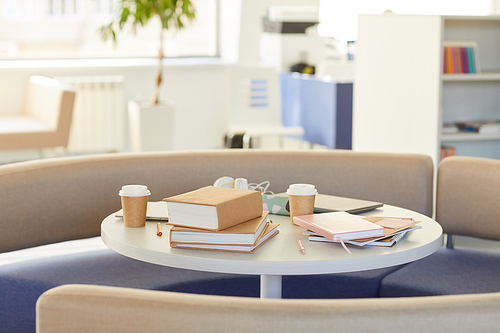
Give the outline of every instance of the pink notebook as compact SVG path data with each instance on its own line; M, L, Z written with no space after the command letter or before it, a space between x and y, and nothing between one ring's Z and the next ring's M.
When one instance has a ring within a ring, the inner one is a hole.
M343 212L332 212L334 213L313 214L309 215L295 216L294 219L294 223L329 239L335 241L384 236L383 227L368 221L359 216Z

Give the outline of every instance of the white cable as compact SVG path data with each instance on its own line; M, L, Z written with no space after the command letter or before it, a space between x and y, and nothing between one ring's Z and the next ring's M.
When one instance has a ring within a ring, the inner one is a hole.
M269 185L270 187L270 182L268 181L263 181L263 182L256 184L258 183L249 183L248 186L250 190L256 190L260 191L263 195L267 194L268 195L274 195L274 192L270 191L268 191Z

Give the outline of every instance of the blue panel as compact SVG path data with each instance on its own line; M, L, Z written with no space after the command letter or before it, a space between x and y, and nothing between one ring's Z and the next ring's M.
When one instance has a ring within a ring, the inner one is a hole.
M280 76L281 96L282 100L282 119L284 126L301 126L300 105L300 91L301 79L296 74L290 73L281 73Z
M353 87L353 83L338 83L336 92L337 96L337 100L336 113L337 117L336 146L337 149L352 149L352 121Z
M319 144L334 149L352 149L352 107L353 83L335 83L319 80L312 76L301 75L296 73L281 73L280 77L283 121L284 126L303 126L305 131L304 140L315 144Z
M301 123L305 130L305 134L304 139L309 142L326 146L332 148L336 148L336 103L335 84L330 82L326 82L311 78L309 79L303 79L301 83Z

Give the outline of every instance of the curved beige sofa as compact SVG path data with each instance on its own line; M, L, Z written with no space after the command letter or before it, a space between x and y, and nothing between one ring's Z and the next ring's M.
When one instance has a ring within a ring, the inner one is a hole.
M500 293L402 298L311 300L260 299L241 297L230 297L186 294L96 286L84 286L66 285L48 291L41 296L37 305L37 327L39 333L86 332L102 333L109 332L202 332L206 333L217 332L298 332L377 332L390 333L415 332L493 332L498 330L498 314L500 310Z
M144 153L55 158L0 166L0 201L3 209L0 215L0 262L3 252L14 251L5 254L32 253L44 244L59 245L66 241L69 244L99 238L101 220L121 208L119 190L123 184L143 184L151 189L150 201L158 201L165 197L193 190L211 184L221 176L244 177L250 182L270 181L270 191L284 192L290 183L314 183L320 193L385 202L429 215L432 214L433 167L430 156L357 153L351 151L301 150L302 151L237 150ZM198 272L146 264L120 255L106 248L99 251L85 251L63 256L65 243L58 247L54 256L0 266L0 327L9 327L10 331L34 330L36 300L45 291L61 284L81 283L147 289L219 294L218 291L239 296L253 295L253 290L243 291L252 286L258 291L258 276L223 275L218 273ZM359 293L353 297L377 297L380 278L397 268L360 272L365 273L284 278L284 298L287 284L293 292L300 291L309 297L310 290L301 290L308 283L311 290L318 290L317 285L327 284L352 297L352 292Z
M153 153L135 154L118 154L48 159L0 166L0 200L2 207L0 230L0 253L45 244L100 235L100 223L109 214L120 209L119 190L123 184L147 184L152 193L149 201L158 201L165 197L181 193L212 184L219 176L245 177L250 182L270 181L270 190L283 193L290 183L314 183L320 193L378 201L406 208L431 216L432 212L432 162L429 156L417 155L403 155L359 153L348 151L306 151L219 150L213 151Z

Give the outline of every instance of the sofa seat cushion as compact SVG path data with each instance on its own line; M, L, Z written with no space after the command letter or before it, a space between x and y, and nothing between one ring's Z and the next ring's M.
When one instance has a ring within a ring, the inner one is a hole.
M191 285L196 293L199 289L194 288L198 282L204 282L204 286L208 286L212 289L205 289L203 293L212 294L229 294L233 293L238 296L258 295L259 281L255 276L253 285L246 280L252 277L237 275L203 272L166 267L147 263L128 258L108 249L105 249L26 261L0 266L0 322L1 332L35 332L35 305L38 298L43 292L53 287L65 284L88 284L125 287L155 290L170 290L175 291L181 286L188 291ZM210 279L218 283L209 283Z
M500 253L491 252L480 250L455 247L454 249L442 248L430 256L409 264L383 278L381 283L379 297L387 297L420 296L445 295L496 292L500 291Z
M88 284L125 287L145 289L216 295L254 297L260 297L260 275L227 274L203 272L160 266L131 259L116 253L105 246L99 237L70 241L0 254L0 332L35 332L35 305L38 298L45 290L64 284ZM383 277L400 267L387 268L353 273L298 276L283 276L282 298L358 298L377 297L379 285Z
M309 299L365 298L369 298L378 297L380 283L383 277L403 266L393 267L359 272L336 274L306 275L302 276L282 276L282 298ZM169 291L204 294L236 296L259 297L260 293L260 276L241 275L237 280L233 276L218 280L214 279L207 279L196 281L187 281L167 286Z
M283 298L321 298L325 299L340 298L369 298L378 297L380 283L385 276L399 269L405 265L384 268L357 272L334 274L306 275L302 276L283 276L283 283L282 290Z

